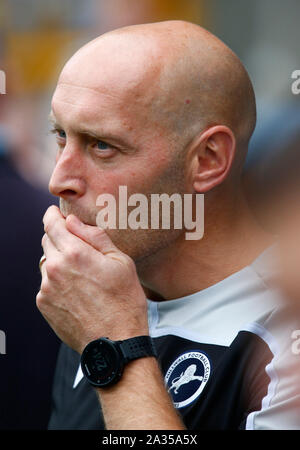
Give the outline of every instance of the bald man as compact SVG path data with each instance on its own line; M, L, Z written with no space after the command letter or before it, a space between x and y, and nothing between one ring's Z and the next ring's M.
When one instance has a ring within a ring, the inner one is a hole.
M296 357L287 363L283 349L289 345L290 328L297 328L290 318L283 315L277 294L270 284L269 262L272 241L254 221L241 188L241 171L256 118L255 98L247 72L235 54L212 34L196 25L180 21L170 21L123 28L103 35L84 46L69 60L63 69L53 96L51 116L58 145L56 166L50 181L50 191L60 198L60 208L50 207L44 217L45 234L42 241L45 257L41 263L42 283L36 300L38 308L63 342L58 362L54 390L54 407L49 428L88 429L105 427L109 429L258 428L297 428L300 424L297 400L297 383L286 378L295 376ZM164 229L99 228L97 220L99 210L98 195L109 194L119 201L119 186L126 186L128 195L142 194L149 199L152 194L190 194L195 201L197 194L205 194L205 234L201 240L186 240L184 227ZM278 345L275 335L281 337Z

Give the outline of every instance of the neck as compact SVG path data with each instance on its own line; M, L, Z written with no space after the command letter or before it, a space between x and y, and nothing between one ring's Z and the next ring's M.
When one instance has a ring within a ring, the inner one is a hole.
M204 289L220 281L248 265L266 248L273 242L273 238L262 230L255 220L240 189L234 199L230 196L230 201L220 201L219 192L216 199L211 197L205 204L205 224L204 237L198 241L189 241L184 239L184 233L171 245L137 264L137 271L148 298L154 300L168 300L186 296ZM223 206L218 209L213 206L217 204Z

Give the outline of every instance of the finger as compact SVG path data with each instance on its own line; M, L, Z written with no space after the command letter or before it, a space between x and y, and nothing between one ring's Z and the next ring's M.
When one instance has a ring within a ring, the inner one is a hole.
M44 255L46 259L54 258L58 256L59 256L60 252L59 251L55 246L47 234L44 234L43 238L42 239L42 247L44 251Z
M104 255L114 253L121 253L119 249L115 246L107 234L104 230L97 226L93 226L87 225L80 221L77 217L73 215L69 215L66 219L66 226L69 231L99 251Z
M66 227L66 220L62 215L58 207L53 205L48 208L45 214L43 220L45 232L51 241L58 251L64 252L65 249L76 245L76 241L73 234L68 231Z
M57 249L51 241L49 237L45 234L42 239L42 245L44 252L44 254L41 260L44 258L44 261L41 263L40 261L40 269L42 276L42 282L44 286L49 277L49 273L50 268L49 265L49 261L51 264L51 274L56 273L57 275L57 270L54 265L53 267L53 262L58 261L59 261L60 257L61 257L62 253L57 250Z

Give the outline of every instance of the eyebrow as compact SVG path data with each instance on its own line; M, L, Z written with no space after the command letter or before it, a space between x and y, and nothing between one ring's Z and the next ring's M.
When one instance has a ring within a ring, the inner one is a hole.
M54 115L52 111L51 111L48 116L48 120L51 124L56 125L56 120Z
M115 136L112 134L105 132L95 132L84 128L82 129L78 129L74 130L77 134L86 135L92 137L96 139L105 141L109 141L118 145L128 153L134 153L137 149L133 147L130 143L123 139ZM49 121L54 128L58 130L63 130L63 127L59 124L54 115L52 111L51 111L48 117Z

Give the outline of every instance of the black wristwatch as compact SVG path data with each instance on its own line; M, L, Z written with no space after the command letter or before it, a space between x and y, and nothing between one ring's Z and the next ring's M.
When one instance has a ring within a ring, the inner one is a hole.
M113 341L106 338L100 338L89 343L85 348L81 356L81 370L91 385L98 387L104 387L112 385L118 382L122 375L125 366L128 362L142 357L157 356L151 336L140 336L121 341Z

